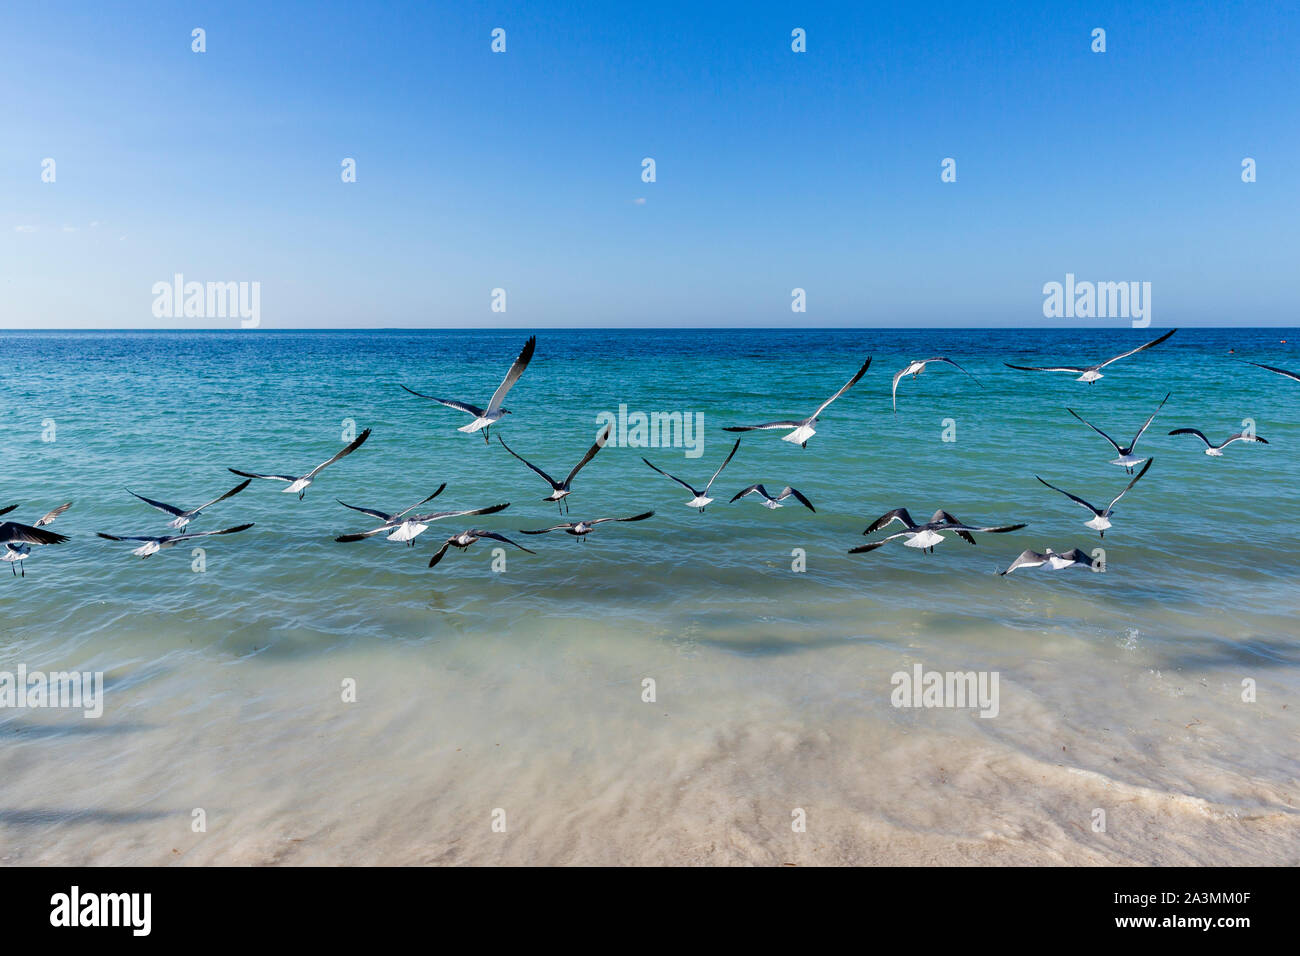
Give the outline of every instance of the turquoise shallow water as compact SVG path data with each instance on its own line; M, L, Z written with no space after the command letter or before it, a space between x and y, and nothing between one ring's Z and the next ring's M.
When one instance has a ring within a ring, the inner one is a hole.
M322 719L309 705L259 708L286 667L336 683L335 661L387 661L392 669L429 668L433 684L463 672L466 695L510 698L473 733L497 737L555 715L510 684L527 667L561 683L587 673L601 687L638 680L642 663L666 652L692 659L694 688L735 704L700 719L716 729L755 699L778 698L783 719L835 735L834 706L868 698L874 720L889 720L888 689L844 674L887 673L905 658L967 669L999 669L1032 687L1045 713L1088 731L1127 707L1160 709L1130 683L1173 670L1216 693L1192 719L1228 713L1241 677L1258 680L1274 706L1267 728L1233 710L1212 753L1192 747L1131 771L1128 784L1247 806L1295 806L1295 706L1300 680L1296 538L1300 384L1244 364L1244 359L1300 370L1300 331L1281 329L1184 329L1163 345L1114 365L1091 387L1064 374L1014 372L1001 365L1099 362L1162 330L541 331L534 360L506 404L515 412L492 431L540 467L562 475L592 442L602 411L703 413L703 457L687 458L682 448L606 447L575 481L571 518L656 512L646 523L603 526L584 544L559 534L523 540L537 555L510 551L502 574L483 544L426 569L445 525L435 523L412 550L380 540L338 545L332 536L370 526L334 500L397 511L448 483L433 507L466 508L511 501L509 510L476 523L507 533L556 523L545 484L499 446L454 430L468 418L405 393L397 384L484 404L526 337L525 332L4 333L3 504L22 503L10 517L28 522L66 499L75 504L53 527L73 540L33 555L24 578L0 580L3 651L9 662L109 672L108 718L125 728L112 747L75 730L54 738L62 753L122 777L127 807L162 799L130 761L161 744L130 726L184 726L187 754L223 694L242 702L219 720L224 733L245 732L271 717L288 731L263 756L273 762ZM225 469L302 472L339 449L347 419L374 431L362 450L322 473L301 502L262 481L197 520L196 531L253 521L253 530L206 544L206 571L194 573L188 547L140 560L93 533L163 533L165 519L123 489L186 505L210 499L239 481ZM721 426L807 415L871 355L871 371L826 413L806 449L752 432L713 489L718 499L703 515L683 505L689 494L643 465L641 455L701 486L735 440ZM972 524L1029 522L1023 532L943 543L932 556L894 545L866 555L846 555L874 516L901 505L922 519L941 506ZM1121 504L1104 544L1083 525L1087 512L1034 481L1034 474L1100 504L1128 481L1104 440L1066 414L1066 406L1125 441L1168 392L1173 394L1139 446L1156 464ZM993 574L1025 548L1091 549L1103 544L1110 570ZM604 703L568 704L551 740L608 754L598 730ZM1054 751L1047 725L1008 705L996 746ZM754 482L796 485L818 508L769 510L730 495ZM1220 460L1168 429L1192 425L1221 440L1251 418L1269 445L1232 444ZM984 386L943 365L900 383L898 415L890 411L890 377L910 359L941 354L961 362ZM8 758L40 781L48 751L24 751L23 714L8 717ZM57 806L38 843L65 860ZM6 794L9 807L49 803L35 782ZM453 712L454 680L427 706ZM795 548L806 554L806 572L791 571Z
M56 526L75 540L32 558L29 577L4 594L45 630L52 616L84 636L125 613L158 615L158 627L217 617L260 646L296 629L374 638L406 636L400 615L435 602L476 605L502 627L551 611L631 618L660 614L665 603L730 614L737 603L792 614L866 594L889 595L888 616L944 611L958 620L1033 625L1007 609L1009 596L1031 592L1102 607L1154 607L1193 623L1212 614L1235 617L1239 637L1269 647L1283 631L1269 611L1289 609L1297 555L1289 527L1300 424L1300 385L1232 359L1300 367L1288 330L1188 330L1158 348L1117 364L1092 387L1060 374L1012 372L1001 360L1034 364L1105 356L1157 335L1135 331L543 332L534 362L509 399L514 413L498 430L517 451L554 473L566 472L591 442L601 411L702 413L704 455L687 459L684 449L607 448L576 480L572 517L658 511L650 523L602 528L583 549L563 535L531 539L539 555L511 554L505 576L492 574L486 548L452 556L437 572L424 569L438 525L410 552L377 541L337 546L331 536L368 525L333 499L396 511L448 482L433 507L463 508L510 501L510 511L478 521L501 531L552 525L546 485L498 446L455 431L465 417L402 392L397 383L484 403L525 336L520 333L10 334L5 336L5 502L21 500L27 521L66 499L76 503ZM163 516L126 495L124 488L180 504L206 500L238 482L225 468L298 472L341 448L345 418L374 431L363 451L324 472L301 504L262 481L203 516L196 531L254 520L252 532L209 543L207 574L193 575L182 549L140 562L91 532L146 533L162 529ZM1109 499L1127 480L1106 443L1064 412L1067 405L1115 436L1130 436L1168 390L1174 394L1140 445L1157 463L1121 506L1106 547L1112 573L1103 579L1074 573L994 581L987 574L1026 547L1097 545L1082 509L1036 483L1034 474L1096 502ZM973 523L1029 522L1024 532L923 556L894 546L862 557L845 555L871 518L898 505L924 517L940 506ZM641 455L701 486L731 445L721 426L806 414L843 383L867 354L873 369L826 416L806 451L766 433L750 433L716 486L720 500L702 515L682 506L689 494L643 466ZM817 514L724 500L752 481L798 486L818 508ZM1251 417L1270 446L1234 444L1223 459L1209 460L1194 439L1166 436L1171 427L1192 425L1221 438L1239 429ZM939 353L962 361L985 387L942 365L899 384L900 413L890 413L889 378L908 358ZM808 552L807 574L786 573L795 546ZM47 419L55 423L56 442L41 441ZM735 649L761 651L760 635ZM951 417L957 441L941 440Z

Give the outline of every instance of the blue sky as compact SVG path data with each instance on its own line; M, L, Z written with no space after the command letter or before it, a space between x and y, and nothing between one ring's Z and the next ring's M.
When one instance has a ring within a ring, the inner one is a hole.
M232 327L228 320L154 318L152 286L181 272L189 281L260 281L262 327L835 326L1045 325L1042 285L1073 272L1080 280L1152 282L1153 325L1297 325L1300 234L1300 15L1293 4L826 4L527 4L135 3L9 4L0 39L0 327ZM790 312L792 288L807 290L807 314ZM1241 182L1242 158L1257 160L1258 182ZM957 182L939 181L944 157L957 160ZM357 183L340 181L343 158L356 158ZM192 28L206 29L207 53L191 52ZM490 311L492 288L506 289L507 312ZM655 158L657 182L641 182L642 157ZM793 28L807 31L807 53L790 51ZM507 52L489 50L494 27L506 29ZM1093 28L1106 29L1107 52L1090 51ZM56 182L40 181L44 158L56 160Z

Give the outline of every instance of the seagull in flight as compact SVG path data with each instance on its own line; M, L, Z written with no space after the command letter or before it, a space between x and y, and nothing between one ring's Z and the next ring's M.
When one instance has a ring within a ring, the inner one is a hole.
M499 442L507 451L550 484L552 488L552 493L540 500L557 502L561 514L568 512L567 496L571 493L571 482L578 473L601 449L608 441L612 432L612 424L606 426L598 436L595 442L562 482L558 482L545 472L516 453L498 436Z
M531 336L528 340L501 383L493 394L486 409L465 402L437 397L418 392L404 385L400 386L411 394L433 401L473 416L473 421L456 429L461 432L470 433L482 430L485 443L489 441L490 427L511 411L501 406L507 394L520 378L533 356L535 348L535 336Z
M1278 374L1296 381L1300 381L1300 374L1275 367L1252 362L1250 364L1255 366Z
M1077 565L1095 569L1101 562L1077 548L1062 554L1047 548L1044 554L1026 549L1004 570L997 573L1003 577L1020 568L1036 568L1046 565L1051 570L1058 570Z
M787 434L781 440L798 443L805 448L808 440L816 432L814 427L818 422L820 414L833 402L861 379L872 363L869 356L866 361L853 377L838 391L819 406L814 413L805 419L776 421L752 426L727 426L724 430L734 432L761 430L793 429Z
M694 497L685 504L690 507L696 507L701 514L705 507L715 499L708 496L708 492L712 484L729 462L739 448L741 439L737 439L730 452L709 480L704 489L700 491L681 479L666 472L654 465L647 459L642 457L643 462L655 471L681 485L691 492Z
M1134 451L1139 440L1168 399L1172 393L1167 393L1157 408L1141 427L1129 445L1122 446L1104 432L1084 419L1071 409L1067 408L1070 414L1108 441L1116 450L1120 456L1109 463L1126 468L1127 473L1132 474L1134 467L1147 460L1135 455Z
M349 444L332 457L301 476L251 473L231 468L227 469L237 475L251 479L255 478L288 482L288 487L282 489L282 493L297 493L300 501L304 497L306 487L311 485L316 475L326 467L349 455L363 444L371 434L371 429L367 428Z
M181 543L207 536L225 535L241 532L253 526L252 522L220 530L187 533L176 535L148 536L120 536L97 532L97 536L111 541L145 542L139 547L130 552L141 558L147 558L163 549L173 547Z
M1223 457L1222 449L1236 441L1258 442L1264 444L1270 443L1263 438L1253 434L1245 432L1238 433L1231 436L1223 442L1217 445L1212 444L1202 432L1194 428L1179 428L1171 430L1168 434L1172 435L1189 434L1195 436L1207 445L1204 454L1214 457Z
M1068 366L1042 367L1032 367L1015 365L1010 363L1004 363L1007 367L1019 370L1034 371L1051 371L1076 373L1080 376L1075 381L1082 381L1090 384L1103 377L1101 369L1115 362L1161 343L1179 330L1175 328L1153 340L1121 354L1108 359L1096 365L1086 367Z
M1040 477L1035 476L1041 483L1063 495L1092 512L1094 517L1087 521L1085 525L1099 532L1100 537L1104 538L1105 531L1113 525L1110 519L1115 505L1143 476L1151 466L1154 458L1147 460L1141 469L1125 488L1119 492L1104 509L1099 509L1083 499L1051 484Z
M445 483L431 495L401 512L391 513L355 506L339 501L345 507L374 517L383 522L380 526L365 532L340 535L334 539L338 542L350 542L362 540L372 536L387 532L387 540L402 542L414 547L414 539L426 530L431 522L445 518L498 513L508 507L509 502L478 509L436 512L410 516L411 511L436 497L445 487Z
M41 528L52 523L56 518L70 508L71 501L57 507L36 521L32 527L12 522L0 522L0 545L4 546L4 553L0 555L0 560L10 562L12 572L16 561L25 578L25 559L31 552L32 545L57 544L67 540L66 536L57 533L40 531ZM18 506L14 505L0 510L0 514L6 514Z
M384 523L372 531L356 534L346 534L335 538L336 541L357 541L385 531L391 532L388 539L409 542L425 529L411 533L413 529L407 526L413 523L404 521L404 517L416 508L436 498L446 487L445 481L430 495L402 511L392 513L351 505L336 498L337 502L347 508L373 517Z
M191 522L201 514L203 510L219 502L234 496L246 488L251 482L252 478L246 478L243 482L220 496L196 508L187 510L137 494L129 489L126 489L129 493L155 508L173 516L173 520L169 521L167 526L181 531Z
M448 538L437 553L430 560L427 567L431 568L438 564L448 552L449 548L454 547L460 550L465 550L481 539L488 539L504 542L530 554L536 553L499 533L481 530L467 530Z
M905 508L898 508L885 513L875 520L862 534L869 535L895 522L902 524L906 530L851 549L848 553L865 553L876 549L893 540L903 538L905 546L933 553L935 545L945 540L941 532L952 532L970 544L977 544L971 532L986 533L1006 533L1024 528L1027 523L988 527L978 527L967 525L943 509L936 511L930 520L923 524L916 523Z
M763 484L755 484L749 486L736 494L730 501L733 502L752 493L758 494L762 500L761 504L769 509L776 509L784 506L780 503L790 497L794 497L800 503L815 513L816 510L809 500L799 491L788 485L784 487L774 496L767 491Z
M621 522L628 522L645 520L653 516L654 510L628 517L614 518L609 517L573 522L568 522L545 529L535 530L525 530L520 533L535 535L549 533L555 531L562 531L573 536L581 541L585 541L585 537L599 524L612 521Z
M894 376L892 386L894 411L897 412L896 394L898 385L901 379L909 374L915 379L925 368L927 364L935 362L945 363L959 369L969 377L978 385L983 388L982 384L966 370L955 362L945 357L934 357L929 359L912 361Z

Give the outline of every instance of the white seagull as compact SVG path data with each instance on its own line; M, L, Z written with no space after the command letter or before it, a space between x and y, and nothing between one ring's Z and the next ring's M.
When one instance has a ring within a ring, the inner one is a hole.
M1190 434L1195 436L1207 445L1204 453L1209 456L1216 457L1223 457L1222 449L1236 441L1255 442L1265 444L1270 444L1267 440L1254 434L1243 432L1232 435L1223 442L1217 445L1212 444L1202 432L1194 428L1176 428L1167 433L1171 435Z
M585 536L590 533L596 525L610 521L623 522L629 522L645 520L653 516L654 510L628 517L616 518L609 517L573 522L568 522L545 529L535 530L522 530L521 533L532 535L546 534L555 531L563 531L573 536L579 540L585 540Z
M1050 547L1043 553L1027 550L1023 551L1005 570L998 572L1003 577L1020 568L1036 568L1046 565L1052 570L1059 570L1076 565L1092 568L1100 563L1077 547L1066 553L1055 553Z
M893 405L896 414L897 409L896 394L898 385L901 379L910 374L914 379L923 371L927 364L934 362L946 363L962 371L983 389L982 384L966 370L955 362L945 357L934 357L923 360L916 360L911 362L894 376L892 385Z
M67 540L66 536L51 532L44 532L37 530L50 524L71 506L71 501L54 509L36 521L32 527L13 522L0 523L0 545L4 546L4 553L0 555L0 560L10 562L13 573L16 562L25 578L25 560L30 553L32 545L57 544ZM14 505L0 510L0 514L8 513L18 506Z
M435 497L445 488L445 483L432 495L401 512L391 514L338 502L346 507L373 516L384 523L380 526L366 532L340 535L334 539L338 542L353 542L387 532L387 540L406 543L414 547L414 539L426 530L431 522L447 518L498 513L508 507L509 502L477 509L436 512L410 516L411 511Z
M1104 538L1105 531L1113 525L1110 519L1115 505L1143 476L1151 466L1154 460L1153 458L1146 461L1142 468L1123 490L1119 492L1104 509L1099 509L1083 499L1051 484L1040 477L1035 476L1040 482L1055 491L1062 494L1092 512L1094 517L1085 522L1085 526L1092 528L1099 532L1100 537Z
M166 526L181 530L201 514L203 510L217 503L233 496L245 489L251 482L252 478L246 478L243 482L217 498L195 508L187 510L137 494L128 488L127 492L157 509L174 516L172 521L168 522Z
M642 461L655 471L681 485L692 493L693 498L686 503L687 506L696 508L702 513L705 507L715 499L707 496L711 486L739 448L741 440L737 439L730 452L709 480L703 490L698 490L688 483L662 470L643 457Z
M1255 366L1278 374L1296 381L1300 381L1300 374L1275 367L1252 362L1250 364Z
M776 421L752 426L728 426L723 429L732 432L759 430L792 429L782 440L797 443L806 448L807 440L816 433L814 426L818 423L819 415L833 402L861 379L871 364L870 356L859 370L842 388L820 405L812 415L805 419Z
M282 493L297 493L300 501L303 497L306 488L311 485L316 475L326 467L349 455L363 444L371 433L371 428L366 428L360 435L331 458L317 466L303 476L251 473L231 468L227 469L240 477L272 480L288 482L288 487L282 489Z
M362 533L341 535L335 538L336 541L353 541L360 540L385 531L389 531L388 540L410 542L425 528L415 531L410 526L414 520L410 521L402 520L414 509L436 498L446 487L445 481L430 495L402 511L392 513L351 505L339 499L334 499L342 506L373 517L383 522L381 526L370 531Z
M95 533L100 537L111 541L145 542L139 547L130 552L141 558L147 558L163 549L173 547L180 543L207 536L225 535L241 532L253 526L252 522L220 530L158 536L120 536L99 532Z
M413 395L433 401L473 416L473 421L456 429L467 434L482 430L485 443L489 441L490 427L511 411L501 406L507 394L520 378L532 357L535 349L535 336L531 336L528 340L501 383L493 394L486 409L465 402L437 397L418 392L404 385L400 386Z
M473 544L481 539L488 539L504 542L530 554L536 553L501 534L483 530L467 530L448 538L437 553L429 561L427 567L431 568L438 564L448 552L449 548L454 547L460 550L466 550Z
M1075 380L1086 382L1090 384L1103 377L1101 369L1115 362L1161 343L1177 332L1176 328L1153 340L1121 354L1108 359L1096 365L1086 367L1068 366L1042 367L1032 367L1015 365L1010 363L1004 363L1007 367L1019 370L1036 371L1054 371L1076 373L1080 376Z
M558 482L545 472L516 453L498 436L499 442L507 451L550 484L553 492L540 500L557 502L561 513L567 512L569 504L565 500L571 492L570 483L578 473L600 450L608 441L612 432L612 425L607 425L598 436L595 442L562 482Z
M755 484L747 487L732 497L729 501L734 502L743 497L756 493L761 497L761 504L769 509L776 509L784 506L780 503L787 498L793 497L815 514L816 510L809 500L799 491L788 485L784 487L774 496L768 492L763 484Z
M905 508L898 508L885 513L875 520L862 534L869 535L897 521L905 526L906 530L848 550L852 554L870 552L893 540L903 538L905 547L917 548L932 553L935 545L945 540L942 532L952 532L970 544L977 544L971 532L988 533L1005 533L1023 528L1027 524L1019 523L1003 526L979 527L967 525L946 511L941 509L935 512L930 521L923 524L916 523Z
M1069 413L1109 442L1116 450L1120 456L1109 463L1126 468L1126 471L1131 474L1135 466L1147 460L1135 455L1135 449L1138 442L1155 417L1172 394L1168 392L1157 408L1141 427L1129 445L1122 446L1104 432L1084 419L1071 409L1067 408Z

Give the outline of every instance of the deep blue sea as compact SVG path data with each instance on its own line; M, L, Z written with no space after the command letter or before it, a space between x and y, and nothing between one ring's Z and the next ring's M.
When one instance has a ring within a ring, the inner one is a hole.
M0 504L25 523L70 500L53 527L69 542L34 550L21 578L0 567L0 665L105 671L106 713L95 726L59 714L0 713L0 845L10 861L608 861L598 827L646 840L646 861L767 860L812 852L767 841L763 824L710 836L716 821L770 813L788 838L789 807L816 800L835 828L821 859L937 860L993 839L1006 861L1199 862L1252 854L1295 863L1300 652L1297 521L1300 384L1245 363L1300 369L1300 329L1182 329L1166 343L1109 366L1096 384L1003 366L1095 363L1161 334L1148 330L545 330L490 442L455 430L470 419L398 386L486 405L528 331L4 332ZM681 415L704 426L698 448L606 446L573 482L570 519L656 513L645 522L602 525L583 543L564 535L520 536L560 519L546 484L496 442L562 477L619 411ZM298 474L325 460L364 427L372 436L358 452L322 472L301 501L262 480L202 515L193 531L254 522L247 533L203 540L203 571L188 544L142 560L94 533L164 534L166 518L125 490L189 507L239 482L227 469ZM996 721L899 713L889 702L889 674L918 661L932 667L1000 671L1004 701ZM895 544L850 556L872 518L900 506L922 521L939 507L974 525L1028 523L1020 532L944 542L930 555ZM744 434L703 515L684 505L690 494L643 464L642 456L701 488L736 440L722 426L807 416L870 356L870 371L824 413L806 450L766 431ZM334 536L374 526L336 501L397 512L447 483L431 509L511 505L494 516L433 524L412 549L382 539L336 544ZM1104 505L1129 481L1107 443L1065 409L1126 442L1168 392L1171 396L1138 446L1155 464L1119 505L1104 541L1082 524L1090 514L1034 477ZM1107 569L996 573L1024 549L1104 548ZM504 532L537 552L508 551L501 571L488 541L425 567L445 536L472 526ZM511 848L461 822L511 799L535 829ZM727 499L754 482L799 488L817 511ZM1220 459L1169 429L1194 426L1219 442L1247 424L1269 444L1232 443ZM978 381L942 364L901 382L893 412L890 378L912 358L952 357ZM1093 806L1108 799L1132 830L1083 836ZM194 836L187 814L207 805L223 825ZM423 820L376 837L364 820ZM359 704L339 704L340 682L360 676ZM657 701L642 700L644 678L657 677Z

